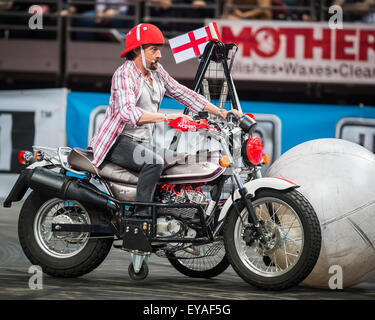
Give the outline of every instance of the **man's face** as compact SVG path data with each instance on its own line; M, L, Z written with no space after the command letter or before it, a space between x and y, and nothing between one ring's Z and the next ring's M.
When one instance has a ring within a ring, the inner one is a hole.
M161 51L162 45L154 45L150 44L152 45L147 45L144 47L144 51L145 55L147 68L148 68L151 70L155 70L157 69L157 65L162 56L161 53Z

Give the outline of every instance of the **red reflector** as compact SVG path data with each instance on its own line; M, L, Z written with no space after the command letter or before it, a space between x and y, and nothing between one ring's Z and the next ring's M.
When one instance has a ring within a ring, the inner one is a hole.
M246 150L249 161L254 165L256 165L260 163L263 159L263 154L264 146L260 138L255 136L251 137L250 137L248 141L247 140Z
M18 159L21 164L25 164L26 162L24 158L25 151L20 151L18 155Z

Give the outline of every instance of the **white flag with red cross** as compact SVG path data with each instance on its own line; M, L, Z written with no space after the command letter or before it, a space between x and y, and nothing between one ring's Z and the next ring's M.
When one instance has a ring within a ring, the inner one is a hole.
M175 59L176 63L179 63L201 55L203 52L208 42L212 40L221 41L216 22L212 22L207 26L200 28L182 35L176 37L169 40L169 43L172 50L173 55Z

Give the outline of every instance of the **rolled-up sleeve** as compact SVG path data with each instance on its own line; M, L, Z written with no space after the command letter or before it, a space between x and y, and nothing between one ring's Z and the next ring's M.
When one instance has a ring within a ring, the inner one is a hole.
M209 102L206 98L194 91L179 83L167 73L163 67L159 64L158 70L160 77L164 84L166 91L166 95L167 95L179 102L190 109L196 113L203 110L208 103Z
M126 76L125 73L126 73L124 69L119 69L114 75L112 79L112 94L114 101L115 105L115 109L119 112L120 117L126 122L130 124L134 127L138 127L137 123L143 114L144 112L142 109L136 106L135 86L134 79L130 76Z

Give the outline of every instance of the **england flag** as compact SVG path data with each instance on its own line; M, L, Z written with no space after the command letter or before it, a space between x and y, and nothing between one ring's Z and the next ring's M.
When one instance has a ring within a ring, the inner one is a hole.
M203 52L208 42L212 40L217 41L221 41L216 22L211 22L208 26L200 28L182 35L169 40L169 43L172 50L173 55L177 64L184 61L188 60L192 58L200 56Z

